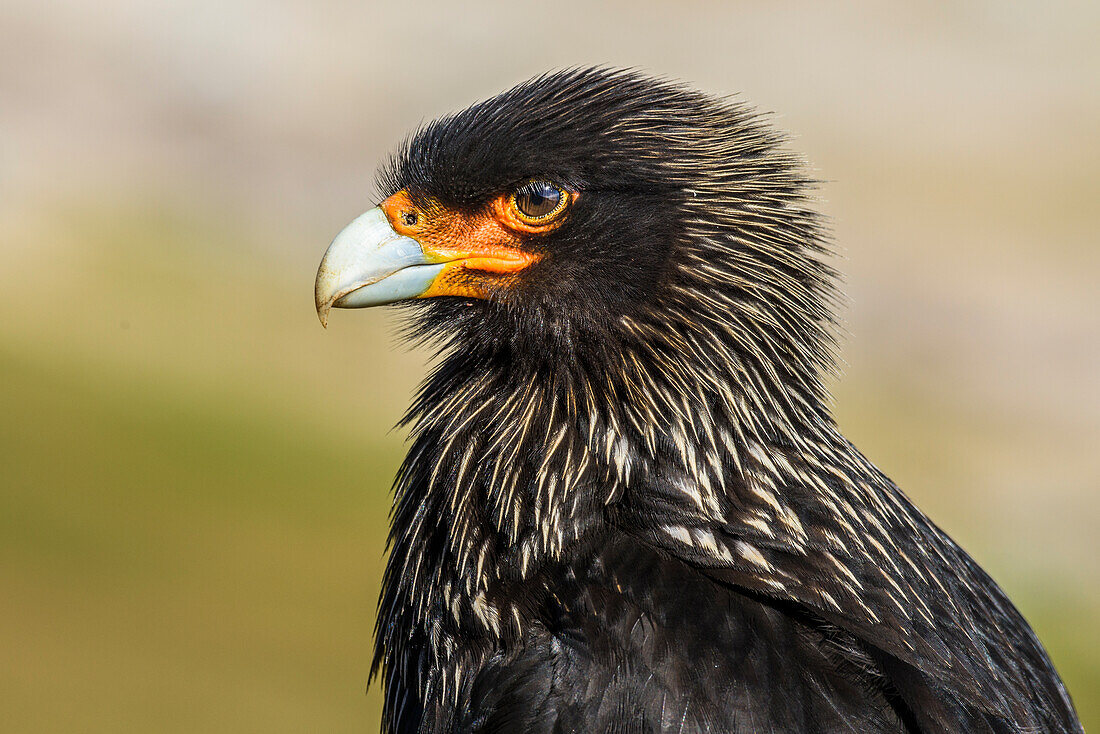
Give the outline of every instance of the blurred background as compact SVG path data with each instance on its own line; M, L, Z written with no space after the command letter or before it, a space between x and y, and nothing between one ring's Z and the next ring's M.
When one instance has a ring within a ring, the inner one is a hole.
M0 713L9 732L377 732L379 689L365 693L391 479L403 453L401 431L391 431L425 369L426 355L396 344L388 311L336 312L326 333L311 303L315 268L332 235L374 202L374 167L411 127L551 68L594 63L629 65L683 79L713 93L738 94L769 111L823 180L822 207L832 216L847 284L846 377L835 385L837 418L850 437L989 570L1029 618L1063 674L1087 727L1100 728L1100 324L1098 211L1100 155L1100 3L984 0L921 3L731 2L384 3L270 0L0 1Z

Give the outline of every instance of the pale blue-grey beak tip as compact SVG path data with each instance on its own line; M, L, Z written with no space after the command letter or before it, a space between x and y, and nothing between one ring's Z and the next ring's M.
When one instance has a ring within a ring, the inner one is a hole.
M394 231L382 209L374 208L358 217L336 236L326 252L319 267L315 284L315 304L321 324L326 327L330 308L360 308L390 303L414 297L426 292L446 264L429 261L419 243Z

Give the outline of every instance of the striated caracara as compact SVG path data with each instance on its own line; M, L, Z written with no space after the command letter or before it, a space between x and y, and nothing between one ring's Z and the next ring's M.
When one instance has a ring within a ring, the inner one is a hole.
M340 232L325 255L316 279L317 312L401 302L415 334L441 344L441 358L407 414L412 446L397 478L388 563L380 602L374 667L385 684L384 730L396 733L627 732L1082 732L1069 696L1033 632L995 583L840 433L831 416L822 376L833 369L834 279L820 217L811 209L811 182L777 133L747 106L625 71L590 69L548 74L424 127L409 139L379 177L386 199Z

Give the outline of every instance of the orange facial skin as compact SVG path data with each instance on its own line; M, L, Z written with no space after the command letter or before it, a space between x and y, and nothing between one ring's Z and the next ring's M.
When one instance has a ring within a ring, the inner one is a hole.
M526 238L551 231L563 223L564 217L533 225L524 222L514 210L510 194L499 196L480 212L459 212L451 210L436 202L416 203L403 189L380 204L394 230L417 241L428 258L447 265L420 298L450 295L485 299L489 297L489 284L494 277L515 275L539 260L541 256L520 247Z

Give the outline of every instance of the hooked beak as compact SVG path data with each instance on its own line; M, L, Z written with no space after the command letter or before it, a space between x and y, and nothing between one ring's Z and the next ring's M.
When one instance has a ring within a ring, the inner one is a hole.
M542 257L522 247L520 234L505 225L492 209L480 212L453 211L441 206L418 207L405 191L400 191L357 218L336 236L322 259L315 282L315 303L322 325L326 325L330 308L360 308L386 304L408 299L447 296L487 299L510 282L510 278Z
M315 305L322 325L326 327L330 308L360 308L391 303L419 296L427 291L446 266L449 258L428 254L417 241L394 231L383 209L376 207L359 216L337 235L326 252L319 267L315 284Z

